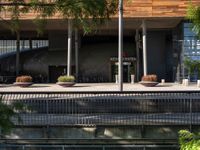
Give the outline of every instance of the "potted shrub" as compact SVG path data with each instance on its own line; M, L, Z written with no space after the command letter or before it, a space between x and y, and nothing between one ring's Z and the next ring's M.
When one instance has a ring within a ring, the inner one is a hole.
M134 84L135 82L135 76L134 72L135 74L135 69L133 65L130 67L130 74L131 80L131 84Z
M115 65L114 68L115 79L115 83L119 83L118 72L118 65Z
M33 85L32 78L31 76L23 75L24 76L19 76L16 78L16 82L13 84L21 87L28 87L32 85L32 83Z
M69 87L74 85L75 83L75 77L73 76L61 75L63 76L59 76L57 80L58 81L57 84L64 87Z
M141 84L148 87L156 86L158 84L157 79L157 75L153 74L151 75L147 75L142 77L142 81L139 83Z

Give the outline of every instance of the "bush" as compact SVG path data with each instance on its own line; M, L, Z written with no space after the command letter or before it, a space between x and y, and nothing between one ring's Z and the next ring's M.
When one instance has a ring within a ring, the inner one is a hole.
M64 75L65 76L61 76L57 79L58 81L59 82L74 82L75 81L75 77L74 76L70 76Z
M19 76L16 78L16 82L32 82L32 77L30 76Z
M26 110L26 106L23 104L19 102L12 102L8 104L2 97L1 95L0 100L0 127L2 132L4 133L8 133L12 130L11 129L15 127L14 124L13 119L11 118L16 117L18 121L22 121L18 112L22 112Z
M192 133L186 130L180 130L179 133L179 138L180 150L200 150L200 133Z
M147 75L142 77L142 81L150 81L157 82L157 75L153 74L151 75Z

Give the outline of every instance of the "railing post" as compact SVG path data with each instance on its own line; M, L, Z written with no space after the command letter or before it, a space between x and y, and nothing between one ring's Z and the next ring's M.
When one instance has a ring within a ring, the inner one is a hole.
M102 149L103 150L105 150L105 146L103 144Z
M47 95L46 108L47 118L47 122L46 122L48 126L49 124L49 92Z
M188 94L190 98L190 132L192 132L192 101L191 94Z

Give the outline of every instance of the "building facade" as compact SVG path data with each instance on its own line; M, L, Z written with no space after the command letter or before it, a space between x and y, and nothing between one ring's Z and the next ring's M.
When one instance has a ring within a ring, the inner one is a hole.
M156 0L133 0L135 1L124 2L124 61L123 65L124 69L123 73L125 82L130 82L130 74L135 74L137 80L139 81L143 73L143 38L144 34L143 27L143 21L145 24L146 35L145 33L147 52L147 74L157 74L159 79L165 79L170 82L178 80L180 76L184 76L183 69L182 50L184 46L183 42L181 43L187 36L185 32L186 26L185 20L186 10L190 2L187 0L175 0L177 1L167 0L162 1ZM114 82L118 64L118 19L117 14L103 25L99 27L92 33L85 35L81 29L78 32L76 37L73 31L72 74L77 77L78 82ZM44 50L30 53L21 52L20 70L21 74L31 74L33 77L39 75L43 77L45 82L56 82L57 77L62 74L66 74L67 68L67 22L64 21L55 17L48 20L44 35L38 39L35 27L31 20L35 15L30 13L23 15L21 23L21 48L24 44L28 49L32 47L34 40L39 40L35 44L37 49L40 40L45 40L47 44L45 46ZM1 74L11 76L15 74L15 56L6 55L1 58ZM1 31L1 41L15 40L15 37L2 25ZM3 13L1 14L4 18L9 20L9 15ZM194 0L192 1L195 5L200 4L200 0ZM78 49L75 48L75 43L78 44ZM9 44L5 45L6 48Z
M152 92L144 91L130 91L120 92L116 91L110 92L106 91L70 92L58 92L53 91L47 92L42 91L36 92L18 92L10 92L0 91L1 101L6 103L15 102L20 102L32 109L19 112L22 122L13 116L12 120L15 126L9 135L0 133L0 150L97 150L178 150L178 131L181 129L187 129L198 133L200 121L199 117L200 95L198 91L159 91L159 86L157 91ZM164 79L167 81L177 81L186 76L184 65L184 58L188 57L195 60L199 58L199 42L194 33L191 32L190 26L185 18L187 6L191 3L187 0L136 0L130 1L126 0L124 4L124 33L123 74L125 82L130 82L130 74L134 73L138 82L143 74L143 55L144 47L146 47L147 57L147 74L157 74L159 79ZM37 37L36 29L31 20L35 15L30 13L24 15L21 20L21 33L20 74L28 74L33 76L35 82L55 82L58 76L67 73L67 33L68 29L67 22L61 19L55 17L48 20L46 28L42 37ZM117 14L103 25L99 27L92 33L85 35L81 29L73 32L72 61L72 74L76 76L78 82L114 82L118 64L118 19ZM6 82L13 82L11 77L15 78L16 54L16 38L0 21L0 76L8 77ZM9 20L9 15L3 12L2 17ZM200 5L200 0L193 0L194 5Z

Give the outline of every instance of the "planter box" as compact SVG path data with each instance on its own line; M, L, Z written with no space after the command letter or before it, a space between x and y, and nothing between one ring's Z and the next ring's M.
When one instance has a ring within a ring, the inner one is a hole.
M34 83L30 82L15 82L14 85L21 87L28 87L32 85Z
M144 86L149 87L153 87L157 85L158 83L159 82L147 81L142 81L138 83L142 84Z
M74 83L76 82L58 82L55 84L57 84L63 87L70 87L76 84Z

